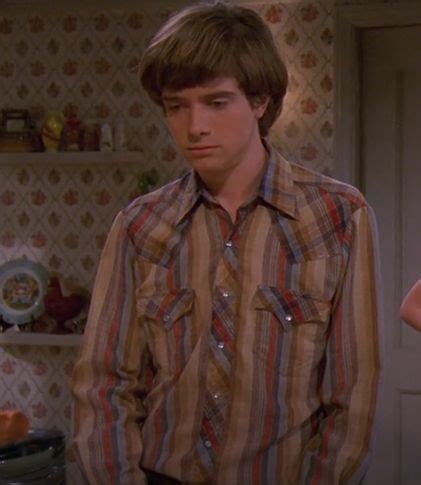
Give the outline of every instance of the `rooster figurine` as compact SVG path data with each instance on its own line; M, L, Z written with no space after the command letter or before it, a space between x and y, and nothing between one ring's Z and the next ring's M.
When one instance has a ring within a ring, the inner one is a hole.
M65 322L78 316L87 303L87 296L80 294L72 293L66 296L64 295L58 278L53 276L50 280L49 288L47 293L44 298L45 312L55 320L60 330L64 332L66 331Z

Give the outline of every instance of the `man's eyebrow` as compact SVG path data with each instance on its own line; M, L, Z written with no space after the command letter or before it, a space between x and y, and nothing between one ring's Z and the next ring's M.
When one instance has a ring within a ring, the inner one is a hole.
M216 92L210 93L202 96L201 98L205 100L210 100L218 98L234 98L236 95L236 93L231 91L218 91Z
M162 100L165 101L169 102L172 101L179 101L183 99L181 96L177 95L168 95L163 94L162 96Z
M218 91L202 95L199 98L206 101L222 97L230 98L234 98L236 95L236 93L232 91L220 90L222 91ZM163 94L162 96L162 100L166 102L181 101L185 99L182 95L174 94Z

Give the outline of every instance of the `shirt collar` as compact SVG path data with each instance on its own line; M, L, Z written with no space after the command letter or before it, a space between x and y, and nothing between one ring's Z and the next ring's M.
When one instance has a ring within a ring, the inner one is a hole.
M198 175L192 170L190 170L185 177L186 177L186 183L183 190L180 198L180 202L177 216L176 221L177 226L184 218L193 208L201 197L202 195L202 184Z
M297 218L297 214L296 195L292 170L290 163L281 156L279 152L266 142L266 146L269 152L269 157L266 170L262 179L258 193L261 198L276 209L287 214L293 218Z
M292 172L290 163L286 160L270 144L265 143L269 156L265 172L262 179L257 195L267 203L276 209L287 214L293 218L297 218L296 197ZM180 198L180 203L176 223L179 224L184 217L191 211L203 194L205 188L198 175L191 169L186 176L186 183Z

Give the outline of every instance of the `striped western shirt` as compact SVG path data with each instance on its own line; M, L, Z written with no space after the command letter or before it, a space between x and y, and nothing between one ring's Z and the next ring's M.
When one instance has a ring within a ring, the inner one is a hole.
M90 484L145 484L144 468L187 483L244 484L334 484L360 480L367 465L375 415L380 366L377 249L373 213L360 193L352 187L284 160L273 148L257 193L239 209L235 222L211 196L194 172L148 195L140 197L116 216L101 257L82 349L73 374L74 414L74 447L80 465Z

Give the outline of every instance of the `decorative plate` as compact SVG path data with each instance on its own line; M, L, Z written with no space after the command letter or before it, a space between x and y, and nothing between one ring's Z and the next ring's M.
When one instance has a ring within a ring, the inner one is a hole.
M30 322L43 314L44 310L44 297L47 291L49 278L47 270L40 264L24 259L18 259L6 263L0 267L0 314L5 322L13 324L24 324Z

